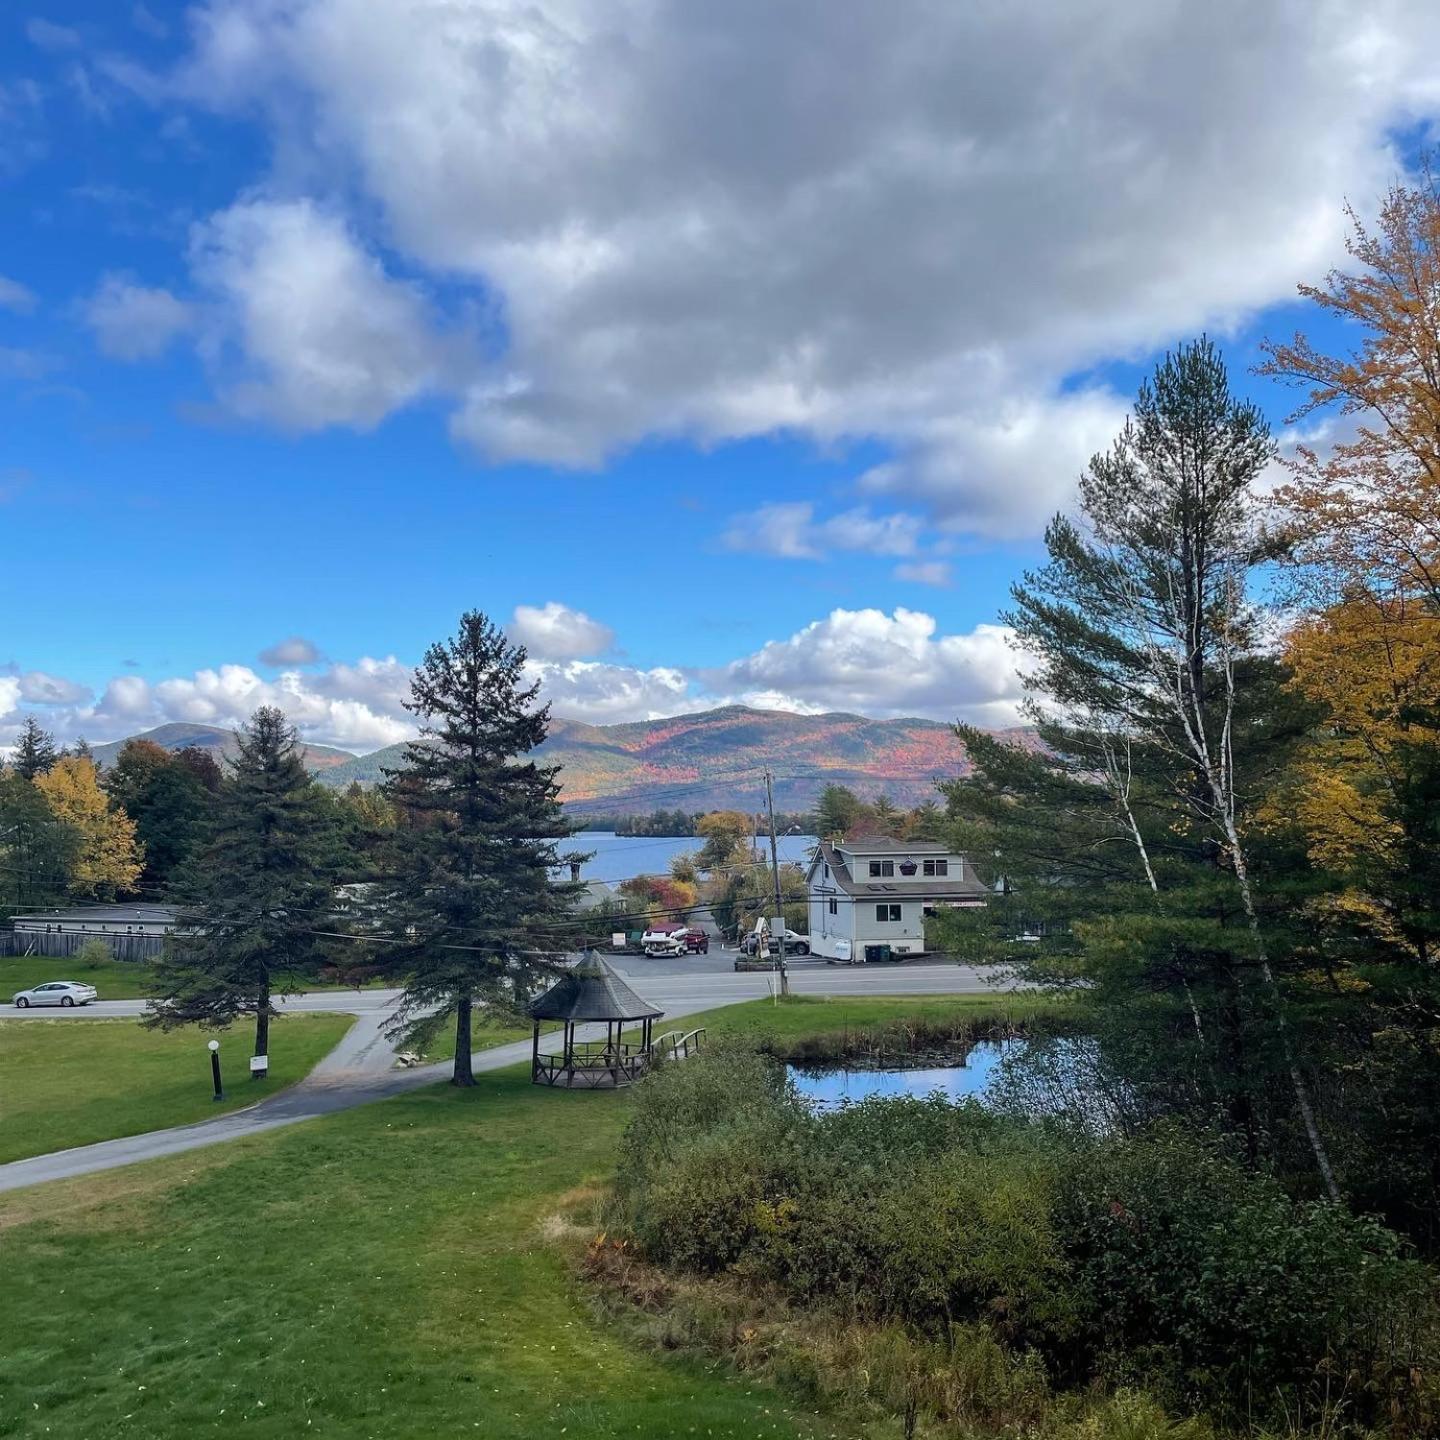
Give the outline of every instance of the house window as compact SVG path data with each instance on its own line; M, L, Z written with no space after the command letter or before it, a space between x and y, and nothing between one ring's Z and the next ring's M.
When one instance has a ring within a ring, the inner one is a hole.
M828 904L828 911L830 915L836 915L838 912L838 904L836 898L830 898Z
M894 862L890 860L879 861L873 859L869 864L869 876L874 877L894 877Z
M877 904L875 908L877 922L898 923L901 919L901 906L897 904Z
M923 874L928 877L945 877L948 873L948 859L928 859L923 862Z

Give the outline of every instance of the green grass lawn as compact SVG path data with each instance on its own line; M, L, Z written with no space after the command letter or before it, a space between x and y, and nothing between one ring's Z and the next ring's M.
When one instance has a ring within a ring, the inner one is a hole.
M857 1434L842 1416L817 1416L725 1368L636 1349L591 1315L545 1229L559 1207L573 1207L612 1172L628 1108L625 1092L567 1092L531 1087L524 1066L487 1075L469 1092L440 1086L289 1129L149 1164L0 1196L0 1436L173 1437L437 1437L471 1433L486 1437L825 1437ZM800 1033L915 1014L989 1007L980 1001L759 1002L694 1017L712 1033L763 1030Z
M333 1047L353 1022L350 1016L317 1014L287 1016L272 1024L270 1076L264 1082L251 1082L247 1067L253 1028L247 1024L218 1034L190 1029L165 1033L147 1030L133 1020L0 1020L0 1162L193 1121L248 1104L301 1078ZM213 1101L207 1042L219 1037L227 1097L222 1103Z
M143 998L149 994L152 969L147 963L111 961L93 965L81 963L72 958L30 956L0 958L0 1005L8 1006L11 997L16 991L54 980L73 980L92 985L98 990L101 1000Z
M8 1006L11 997L16 991L49 981L70 979L95 986L102 1000L146 998L151 994L152 968L148 963L113 961L92 965L81 963L72 958L29 956L25 957L0 957L0 1006ZM305 979L300 988L309 991L342 991L369 988L382 982L369 980L362 986L337 982Z
M477 1010L472 1019L472 1050L476 1051L532 1038L532 1028L530 1023L486 1016L483 1011ZM452 1014L431 1041L423 1047L423 1057L428 1062L452 1061L455 1051L455 1021ZM542 1037L560 1027L547 1021L542 1027Z

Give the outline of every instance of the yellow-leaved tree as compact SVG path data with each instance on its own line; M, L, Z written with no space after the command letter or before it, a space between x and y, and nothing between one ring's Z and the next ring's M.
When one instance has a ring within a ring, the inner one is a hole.
M113 899L117 893L130 889L138 880L143 865L143 847L137 839L135 824L123 809L111 805L101 790L94 761L80 756L63 756L33 782L45 797L54 818L72 827L80 839L71 867L68 887L75 896L94 899Z
M1440 488L1440 186L1428 163L1418 181L1391 187L1372 226L1352 214L1351 266L1300 292L1344 326L1342 346L1324 347L1303 335L1267 346L1263 372L1307 391L1291 421L1323 417L1340 435L1328 449L1302 447L1280 497L1294 523L1299 570L1318 612L1295 633L1288 652L1298 690L1321 708L1323 718L1301 776L1296 815L1304 827L1311 860L1345 882L1333 918L1358 922L1366 939L1395 945L1399 957L1421 965L1429 998L1411 1008L1440 1023L1440 983L1433 964L1440 951L1440 910L1434 902L1440 864Z
M1417 830L1434 819L1414 812L1436 765L1434 719L1440 715L1440 616L1427 600L1413 595L1353 591L1346 599L1310 617L1291 634L1286 653L1294 688L1319 708L1325 719L1302 751L1288 803L1305 834L1310 859L1318 868L1346 878L1346 888L1330 900L1331 911L1412 955L1427 944L1424 924L1414 933L1413 901L1432 909L1428 896L1408 894L1417 887L1386 882L1415 873Z
M1351 264L1302 291L1333 322L1321 336L1268 345L1266 372L1306 392L1292 421L1319 421L1278 496L1295 526L1300 587L1314 610L1286 647L1295 687L1318 711L1298 765L1271 801L1271 817L1296 822L1313 869L1314 898L1299 921L1333 995L1346 995L1342 1025L1328 1030L1335 1047L1329 1073L1363 1077L1333 1113L1355 1209L1380 1213L1428 1246L1440 1237L1440 825L1440 185L1428 164L1417 180L1393 186L1373 224L1352 215Z

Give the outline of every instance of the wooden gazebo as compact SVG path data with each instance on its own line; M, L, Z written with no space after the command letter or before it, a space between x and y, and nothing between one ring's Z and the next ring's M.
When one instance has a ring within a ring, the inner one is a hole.
M587 952L582 960L528 1007L534 1026L532 1057L532 1083L573 1088L608 1088L630 1084L644 1073L651 1060L652 1022L664 1013L639 997L594 951ZM540 1028L543 1021L560 1021L563 1025L563 1044L560 1053L540 1053ZM576 1041L576 1029L578 1025L605 1023L605 1040ZM642 1026L639 1044L622 1040L624 1025L638 1023Z

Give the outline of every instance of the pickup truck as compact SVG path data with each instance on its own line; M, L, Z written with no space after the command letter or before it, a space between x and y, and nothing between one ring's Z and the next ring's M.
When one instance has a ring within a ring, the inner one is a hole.
M808 955L810 951L808 937L787 928L783 938L785 954ZM744 954L753 955L758 952L760 938L758 932L752 932L742 937L741 948Z

